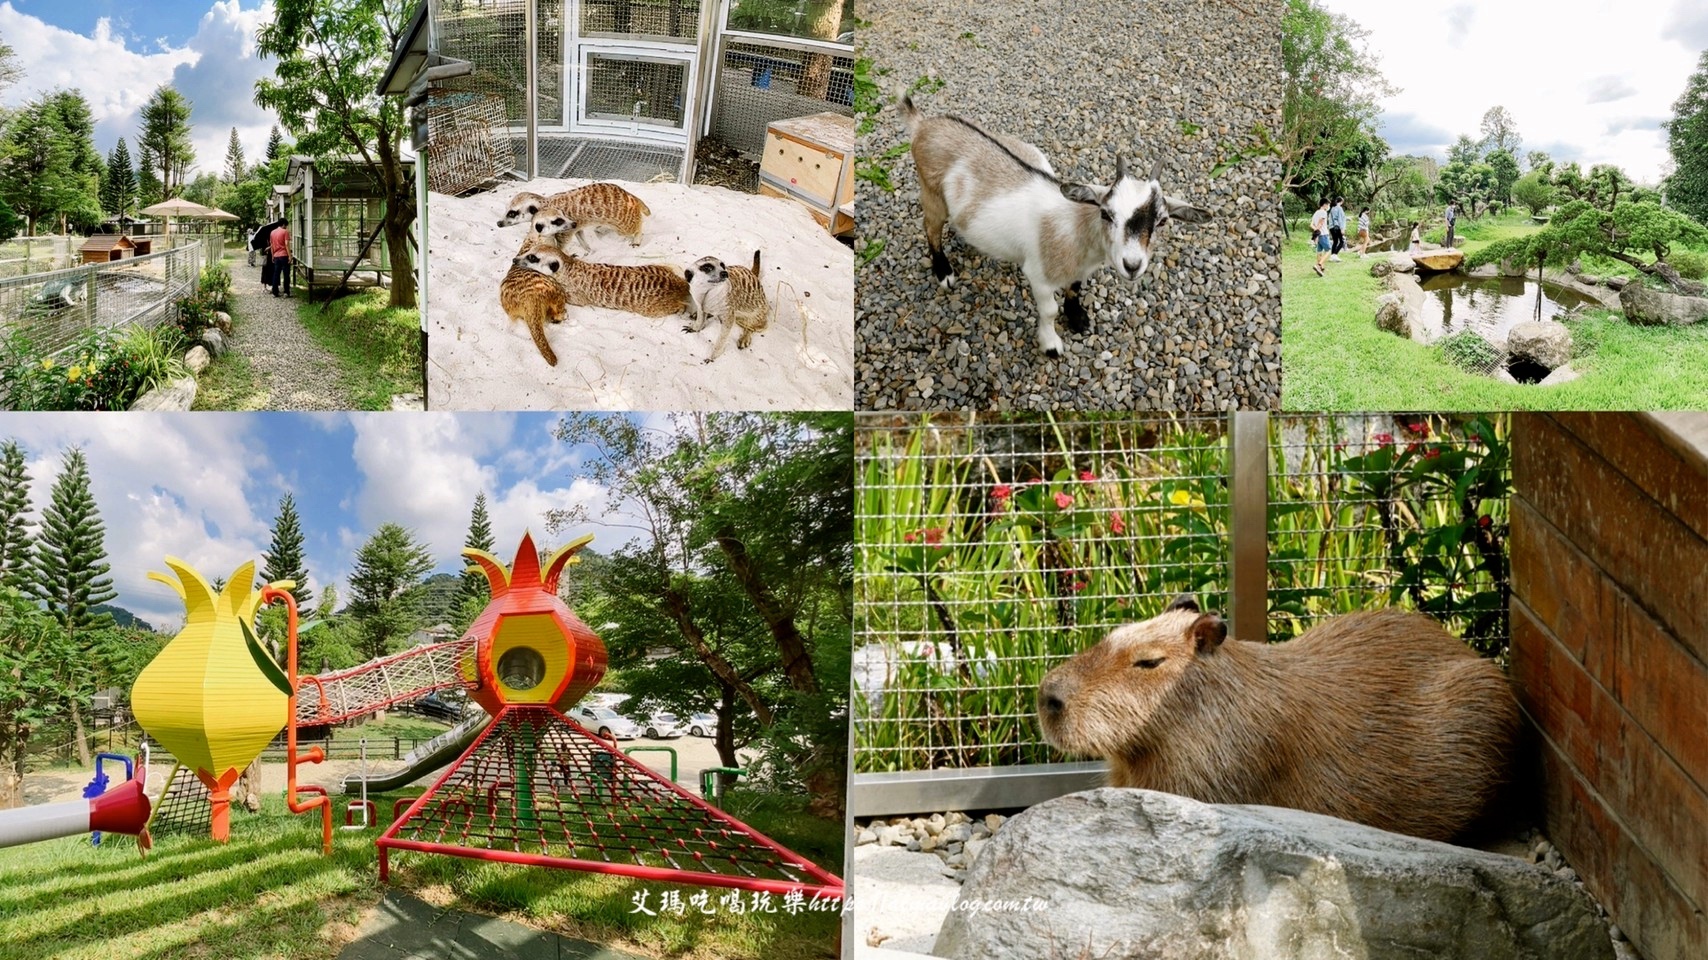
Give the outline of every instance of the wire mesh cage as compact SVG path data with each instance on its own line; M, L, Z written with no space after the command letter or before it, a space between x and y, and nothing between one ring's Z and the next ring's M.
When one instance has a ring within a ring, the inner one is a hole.
M1154 615L1179 593L1192 593L1208 609L1226 609L1233 556L1229 538L1241 511L1258 510L1266 548L1267 621L1251 639L1284 639L1333 614L1395 603L1429 612L1484 653L1500 654L1506 641L1505 497L1508 481L1504 420L1388 417L1273 417L1268 425L1266 495L1247 505L1230 497L1232 445L1228 419L1214 416L904 419L862 417L858 442L855 700L856 771L864 773L1014 765L1061 760L1043 742L1033 717L1036 686L1047 671L1118 625Z
M689 62L679 59L653 58L624 53L588 52L584 62L586 88L584 112L588 119L626 123L672 129L681 128L686 119Z
M580 12L579 31L581 36L619 37L663 41L693 41L698 38L701 0L583 0L579 5Z
M176 301L190 294L211 250L217 258L218 236L148 255L93 265L0 279L0 332L24 337L33 349L46 356L65 350L91 329L120 327L131 324L153 326L171 319Z
M830 112L852 115L853 59L851 51L845 55L787 45L786 41L769 42L746 38L726 42L723 46L711 122L711 135L741 152L756 155L763 150L766 127L777 120Z
M426 110L429 134L426 150L429 189L440 194L456 196L489 184L500 178L511 166L510 148L502 131L505 125L505 102L502 96L491 91L491 84L477 80L471 83L445 84L429 93Z

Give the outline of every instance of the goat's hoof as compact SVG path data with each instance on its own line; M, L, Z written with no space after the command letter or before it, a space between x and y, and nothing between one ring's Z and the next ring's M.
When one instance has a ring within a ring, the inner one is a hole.
M940 278L939 282L942 290L951 290L957 278L956 274L951 273Z
M1061 352L1059 348L1046 348L1044 352L1046 357L1050 359L1059 359L1061 356Z

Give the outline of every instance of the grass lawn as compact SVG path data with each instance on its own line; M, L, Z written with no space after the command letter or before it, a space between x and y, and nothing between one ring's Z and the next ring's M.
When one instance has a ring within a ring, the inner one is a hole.
M378 738L430 739L450 729L453 725L444 721L399 711L389 711L384 720L372 720L348 730L338 732L341 739L365 737L371 740Z
M249 411L265 409L270 395L262 386L246 356L236 351L227 351L223 356L213 359L200 378L192 410L203 411ZM234 314L234 323L242 322Z
M287 814L281 797L269 794L260 815L233 810L230 843L220 846L203 837L162 837L145 860L128 837L109 837L96 849L82 836L0 850L0 957L4 960L176 960L180 958L298 960L330 958L353 937L363 912L381 897L374 840L380 831L335 832L333 854L320 855L318 818ZM834 913L650 916L631 912L634 893L649 888L654 910L666 885L576 872L485 863L459 858L407 853L392 857L392 884L437 906L503 917L574 937L660 958L826 958L834 956L839 917ZM806 816L798 800L735 793L729 804L737 817L839 873L843 825ZM679 887L683 901L701 888ZM377 798L382 811L390 811L390 798Z
M1583 377L1566 385L1543 387L1508 384L1462 371L1441 358L1439 350L1379 330L1374 323L1375 301L1383 283L1369 275L1370 262L1353 258L1327 265L1327 278L1315 277L1307 231L1296 231L1283 250L1283 408L1290 410L1698 409L1708 405L1708 328L1633 327L1616 314L1597 310L1569 324L1579 349L1593 348L1572 362ZM1462 249L1472 251L1485 244L1535 228L1525 218L1510 217L1469 225Z
M317 342L343 362L346 372L345 384L357 410L389 410L393 394L423 393L418 309L396 309L387 307L388 292L379 288L326 302L298 302L298 317Z

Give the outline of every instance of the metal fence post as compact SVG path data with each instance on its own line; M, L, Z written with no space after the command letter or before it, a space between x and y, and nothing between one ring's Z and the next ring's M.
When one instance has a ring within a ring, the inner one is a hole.
M526 172L528 181L538 176L538 69L538 0L525 0L525 83L527 140L526 151Z
M1238 639L1261 642L1267 639L1267 502L1268 430L1267 413L1260 411L1241 411L1230 414L1229 441L1230 512L1229 589L1229 635Z

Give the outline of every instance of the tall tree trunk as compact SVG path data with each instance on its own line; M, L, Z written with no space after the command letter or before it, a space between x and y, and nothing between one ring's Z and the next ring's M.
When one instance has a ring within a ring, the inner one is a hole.
M0 744L0 755L5 756L5 763L0 768L0 809L8 809L22 805L23 798L22 794L29 729L27 725L6 722L5 742Z
M803 65L803 75L797 89L801 95L821 99L827 99L835 59L831 55L815 53L807 55ZM832 0L823 4L817 16L812 22L809 32L813 39L830 41L835 40L846 0Z
M74 735L79 762L83 768L89 768L92 764L92 755L90 751L86 732L76 694L69 699L70 711L74 729Z
M409 228L415 217L414 182L406 176L400 159L388 141L379 144L379 157L383 190L386 200L384 220L391 274L389 306L397 308L417 308L416 282L410 250Z
M739 758L736 751L734 732L734 726L737 691L734 685L719 678L720 702L717 712L718 722L714 739L721 766L734 768L739 766Z
M805 640L790 614L763 580L745 546L732 528L725 527L716 531L716 540L753 606L767 625L777 646L785 674L793 688L803 693L818 693L819 687Z
M773 713L769 706L758 694L751 684L744 680L729 661L711 648L698 624L693 620L686 596L667 586L662 594L666 611L677 624L680 632L701 660L722 683L729 684L754 711L762 727L769 727L773 722Z

